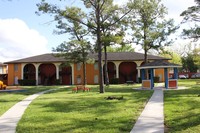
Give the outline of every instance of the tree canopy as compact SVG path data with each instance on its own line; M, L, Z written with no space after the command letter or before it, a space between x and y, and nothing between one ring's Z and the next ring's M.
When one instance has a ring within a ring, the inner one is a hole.
M192 27L189 28L191 29L183 29L182 36L185 38L194 39L194 41L197 41L199 39L200 35L200 30L199 26L200 18L200 0L195 0L196 4L196 5L190 7L189 6L187 10L184 11L179 15L183 17L183 19L182 23L193 22L194 24L194 26Z
M51 4L43 0L41 2L37 4L39 12L46 13L51 15L54 16L54 20L58 22L58 26L59 25L63 27L68 27L69 23L73 22L78 24L86 28L89 33L91 38L94 40L95 48L98 52L99 77L99 83L100 93L104 93L103 79L102 56L102 50L104 43L103 38L107 30L108 31L115 31L117 26L119 26L119 22L130 12L129 10L124 12L122 15L122 12L123 8L119 8L118 6L113 4L113 0L79 0L83 3L84 11L80 8L76 7L66 7L62 9L55 4ZM68 28L66 28L63 32L63 33L67 33L68 32ZM74 36L76 36L76 34L74 31Z
M147 52L151 49L153 49L158 50L163 48L163 46L167 46L172 43L172 40L168 40L170 39L168 38L171 34L175 32L178 27L174 26L174 22L173 19L166 20L164 18L167 13L167 10L161 2L161 0L134 0L133 5L131 8L134 8L131 13L130 18L130 25L132 30L133 42L142 46L143 49L145 54L144 60L147 62Z

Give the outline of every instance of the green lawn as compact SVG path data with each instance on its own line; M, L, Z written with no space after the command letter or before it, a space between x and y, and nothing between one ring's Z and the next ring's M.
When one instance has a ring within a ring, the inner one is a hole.
M197 96L200 94L200 84L196 85L196 80L179 80L179 86L184 86L189 87L189 89L183 90L169 91L165 91L164 94L164 99L165 103L164 104L165 120L165 124L168 131L168 132L183 133L199 133L200 131L200 97Z
M106 88L106 94L99 94L97 86L89 86L93 90L90 92L84 92L72 93L70 88L65 88L52 92L43 95L34 100L25 112L17 127L17 133L34 133L38 132L47 133L63 132L76 133L117 133L130 132L133 126L144 107L146 103L151 96L154 91L144 91L134 90L132 85L112 85L108 88ZM123 100L106 100L107 96L112 96L119 97L123 96Z
M0 96L0 116L11 107L18 102L22 100L29 95L39 92L50 89L54 88L56 88L52 86L50 87L29 87L25 86L27 87L23 87L21 88L27 90L24 92L4 92L2 93L1 91Z

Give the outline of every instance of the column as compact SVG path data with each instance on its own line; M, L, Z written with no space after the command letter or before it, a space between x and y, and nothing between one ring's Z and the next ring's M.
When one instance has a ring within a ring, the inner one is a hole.
M140 78L141 76L141 69L137 69L138 71L137 78ZM135 61L135 62L137 65L137 67L141 66L142 62L140 61Z
M34 64L36 71L35 75L36 77L36 85L38 85L38 78L39 68L40 62L39 64L35 63L37 64Z
M21 78L23 81L24 77L24 66L27 65L22 63L21 66Z
M165 87L167 90L169 85L168 84L168 69L166 68L164 68L164 72L165 80Z
M152 67L150 70L151 74L151 78L150 76L151 82L151 89L153 89L154 85L154 69Z
M174 68L174 79L178 79L178 68Z
M56 67L56 80L59 80L59 67L61 63L54 63L54 64Z
M145 69L141 69L141 80L145 80Z
M121 62L114 62L114 63L116 67L116 78L119 78L119 66Z
M137 77L140 78L141 77L140 74L140 69L137 69L138 72Z
M70 78L72 78L71 82L72 80L72 85L74 85L74 64L70 64L71 68L71 73L72 77Z

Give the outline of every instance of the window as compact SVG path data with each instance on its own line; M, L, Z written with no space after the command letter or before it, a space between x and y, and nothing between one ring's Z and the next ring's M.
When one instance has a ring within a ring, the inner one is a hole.
M81 69L81 67L82 63L77 63L77 70L80 71Z
M95 70L98 70L98 62L95 62L94 67Z
M14 79L14 84L17 85L18 85L18 77L16 75Z
M98 82L98 75L95 75L94 78L94 83L97 84Z
M17 72L18 70L18 64L14 64L14 71Z
M77 84L81 84L81 76L79 74L77 77Z

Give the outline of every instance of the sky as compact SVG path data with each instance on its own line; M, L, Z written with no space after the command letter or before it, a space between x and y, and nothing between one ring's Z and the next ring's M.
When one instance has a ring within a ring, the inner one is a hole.
M19 59L36 55L47 53L51 53L53 46L54 48L60 44L64 41L68 39L69 36L65 35L67 34L59 35L53 34L53 30L55 30L55 23L49 23L54 19L48 15L42 15L38 16L38 15L34 13L38 10L36 4L42 0L0 0L0 62L5 62ZM176 24L180 23L182 19L179 14L190 6L195 5L194 0L162 0L162 2L168 9L168 13L167 18L174 18ZM73 6L80 3L76 2L79 0L66 0L65 2L69 6ZM186 43L185 40L178 39L176 43L178 48L181 43ZM128 0L115 0L115 3L122 4ZM176 36L178 37L181 31L178 31ZM186 27L191 25L185 25ZM54 1L50 0L48 1Z

